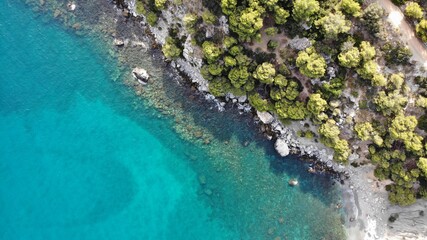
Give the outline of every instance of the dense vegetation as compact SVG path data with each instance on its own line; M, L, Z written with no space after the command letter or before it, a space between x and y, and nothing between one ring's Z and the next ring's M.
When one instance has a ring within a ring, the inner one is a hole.
M211 93L220 98L230 92L237 96L247 95L250 103L257 111L269 111L274 113L285 123L290 120L310 119L318 128L317 133L300 134L310 138L318 137L325 145L335 150L334 160L346 164L352 152L362 159L368 158L376 166L375 175L380 179L390 179L394 182L386 188L390 191L390 202L405 205L413 203L417 197L427 197L427 144L426 140L427 120L423 113L427 107L427 79L421 76L415 78L404 73L413 71L414 66L409 62L411 51L395 37L385 21L384 10L377 4L365 4L357 0L242 0L203 1L205 8L204 12L190 12L184 19L186 29L192 36L193 44L199 45L203 53L204 64L201 70L203 77L208 80ZM406 16L414 22L414 28L421 39L427 42L427 20L423 20L425 13L417 2L402 2ZM181 56L183 44L180 39L168 38L162 49L166 57L171 59ZM140 0L139 8L152 9L151 13L157 13L169 3L165 1ZM217 31L206 38L206 29L218 30L219 23L218 18L226 14L231 32L227 35ZM363 160L353 159L352 163L363 164ZM349 148L356 145L367 146L355 149ZM410 85L420 85L418 90ZM414 90L422 94L418 98Z

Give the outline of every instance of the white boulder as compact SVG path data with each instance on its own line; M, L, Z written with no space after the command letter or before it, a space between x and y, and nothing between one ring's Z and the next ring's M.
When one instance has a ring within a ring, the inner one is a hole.
M136 80L142 84L147 84L147 82L150 76L149 75L145 69L139 68L134 68L132 71L133 76L135 79Z
M261 121L262 123L267 124L271 124L274 120L274 119L273 115L268 112L261 112L257 111L257 115Z
M113 41L113 44L116 46L124 46L125 43L124 42L122 39L115 38Z
M69 10L70 11L74 11L76 9L76 5L75 2L68 2L67 7Z
M278 138L275 143L275 148L277 152L278 152L280 156L284 157L289 155L289 149L288 145L284 139Z

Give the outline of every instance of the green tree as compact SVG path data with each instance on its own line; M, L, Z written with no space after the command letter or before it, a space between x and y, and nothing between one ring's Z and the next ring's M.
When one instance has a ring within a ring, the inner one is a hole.
M225 56L224 59L224 63L226 67L233 67L237 65L237 63L236 59L230 56Z
M298 101L294 102L291 102L285 99L282 99L282 100L275 103L275 109L279 117L283 119L301 120L305 118L306 114L306 109L304 105L304 103Z
M404 143L406 151L410 151L418 155L421 155L423 152L423 146L422 142L423 138L419 135L413 132L409 133L408 132L408 137L404 139L402 139Z
M410 205L416 202L416 200L414 192L411 188L408 188L394 184L389 187L390 188L389 195L389 202L404 206Z
M208 69L209 73L213 76L219 76L221 75L223 70L223 66L219 64L215 64L213 63L208 65Z
M393 119L389 129L389 132L392 138L397 139L402 139L408 138L408 134L414 131L417 126L418 123L417 119L413 116L406 116L401 113L400 113Z
M362 41L360 45L360 54L363 60L366 61L372 60L375 56L376 55L376 51L374 47L368 42L366 41Z
M395 89L401 89L402 86L404 82L404 77L403 73L396 73L391 75L390 74L389 81L391 83L392 83Z
M231 83L234 87L239 88L244 85L247 81L249 77L249 72L248 72L246 67L242 66L239 66L241 67L231 69L231 70L228 75L229 80L230 78Z
M379 67L379 65L373 60L369 60L362 65L362 67L357 69L357 72L362 78L370 80L374 77L374 75L379 73L378 69Z
M321 86L323 96L327 98L336 98L340 96L345 86L343 80L339 78L335 78L325 83Z
M353 47L343 52L342 52L338 55L338 59L340 64L341 65L348 68L356 67L359 65L361 57L360 54L359 49L355 47Z
M230 29L234 32L238 34L240 39L245 40L255 37L255 35L259 33L259 31L263 26L263 18L262 16L265 11L264 8L260 7L256 5L256 8L250 7L229 16Z
M319 12L320 8L319 2L315 0L296 0L294 1L293 2L293 18L297 21L310 22L311 18L315 13Z
M408 100L407 98L399 93L400 92L396 90L391 92L387 93L383 91L380 91L373 101L377 106L377 110L381 112L386 116L391 116L389 115L395 114L401 111L406 104L407 104Z
M409 2L406 7L405 10L405 15L406 15L411 18L418 20L422 19L424 14L422 9L418 3L414 2Z
M382 26L382 18L384 15L384 9L376 3L373 3L366 7L363 12L362 21L370 32L374 34L379 32Z
M415 116L405 116L400 112L392 121L389 130L390 136L394 139L403 141L407 150L416 153L420 153L423 148L422 142L423 138L414 132L414 131L418 124L418 122Z
M381 48L381 49L384 53L384 57L388 64L407 64L412 56L412 52L410 51L409 47L404 44L401 42L397 42L392 41L394 42L388 42L384 44Z
M356 131L357 135L362 141L371 140L372 138L372 136L375 131L371 123L367 122L363 122L365 123L359 123L355 124L354 130Z
M232 46L229 51L228 53L232 56L236 57L237 55L241 54L241 53L243 49L241 46Z
M230 36L226 36L228 37L225 37L223 43L225 48L229 49L236 44L237 44L237 40L234 38Z
M326 122L319 127L319 134L320 134L328 140L325 144L329 146L333 146L334 139L335 140L339 138L340 131L336 123L333 119L328 119Z
M269 100L264 99L257 93L252 93L254 94L250 94L248 97L250 103L257 111L264 112L270 110L270 105L268 101Z
M420 157L418 162L417 163L418 168L425 174L426 177L427 175L427 158L423 157Z
M351 152L347 141L343 139L337 139L334 143L333 148L335 152L334 155L334 160L338 162L343 162L343 163L347 162L348 158L349 157Z
M325 111L328 105L327 104L326 100L323 99L320 94L314 93L316 94L311 94L309 100L307 104L307 108L309 112L316 116L320 114L321 112Z
M338 11L339 12L331 13L331 12L326 15L315 22L316 25L321 27L321 29L325 37L331 39L336 39L339 33L346 33L350 30L351 24L351 22L345 19L345 17L342 13Z
M210 81L209 82L209 91L215 96L220 97L218 96L223 96L227 93L229 92L232 87L229 81L221 77L216 77L218 78L214 78Z
M262 6L266 6L269 10L273 10L277 5L279 0L258 0L264 5Z
M296 64L299 68L300 72L306 76L312 78L318 78L324 76L326 69L326 62L324 58L319 54L316 51L314 47L309 47L304 50L299 52L296 60Z
M288 82L288 81L285 76L284 76L281 74L277 74L274 78L274 84L278 86L283 87L287 86Z
M174 40L170 37L167 37L166 40L165 44L162 47L162 51L164 55L167 59L174 59L180 56L182 51L176 44Z
M282 87L272 87L270 90L270 95L271 99L275 100L273 101L278 101L282 99L285 95L285 92Z
M154 26L157 23L158 17L156 13L150 11L150 13L149 11L146 15L146 19L148 23L150 26Z
M363 141L371 140L372 141L377 145L380 146L382 146L384 141L383 139L378 132L378 131L375 130L371 123L367 122L362 122L364 123L359 123L355 124L354 130L355 130L358 137Z
M235 56L235 60L236 59L239 66L249 66L251 63L252 61L253 60L244 54L239 54Z
M268 50L273 51L279 46L279 43L278 42L274 40L270 40L269 42L268 40L267 46Z
M299 96L299 92L298 90L299 86L297 82L295 81L289 81L289 82L286 88L285 93L285 97L289 100L293 101L294 100Z
M360 5L357 1L351 0L342 0L340 4L340 9L344 12L348 14L354 16L352 17L357 17L361 16L361 9Z
M208 10L205 10L202 14L202 18L205 23L208 24L215 24L217 21L217 17L212 13Z
M275 27L268 27L270 28L266 28L265 31L266 35L269 36L273 36L277 34L278 33L278 29Z
M290 15L289 12L282 8L282 7L277 6L275 7L274 8L274 19L276 24L281 25L285 24L287 20L287 19Z
M427 21L426 19L422 19L416 26L416 32L419 37L420 37L423 42L427 42Z
M184 24L187 28L188 29L192 28L194 26L198 19L198 16L195 14L186 14L183 19Z
M217 61L218 61L222 54L222 49L216 46L213 42L208 41L204 41L202 45L204 55L208 63L214 63Z
M416 105L419 107L423 108L427 108L427 98L422 96L418 96L418 99L416 101Z
M156 9L161 10L165 8L165 3L166 5L167 0L154 0L155 5Z
M229 15L231 15L235 10L237 6L237 0L221 0L221 8L224 14Z
M256 70L253 74L253 77L261 82L266 84L270 84L273 83L275 74L276 74L276 71L274 67L271 63L265 62L260 65L257 66Z
M387 85L387 80L382 74L378 73L376 74L374 74L371 80L373 86L376 86L383 87Z

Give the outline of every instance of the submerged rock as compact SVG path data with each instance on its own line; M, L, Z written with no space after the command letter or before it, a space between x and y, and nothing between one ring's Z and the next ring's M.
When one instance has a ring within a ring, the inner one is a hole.
M280 138L276 140L275 144L275 148L279 155L283 157L288 156L290 152L289 149L288 145L284 139Z
M290 186L294 186L298 185L298 180L294 179L292 179L288 181L288 183Z
M132 71L132 73L135 79L140 83L145 85L146 84L147 84L149 77L150 77L146 70L141 68L134 68Z
M124 46L124 41L121 39L119 39L115 38L113 42L114 45L117 46Z
M76 4L73 2L68 2L67 6L68 10L73 11L76 9Z
M56 18L60 16L61 15L61 11L57 9L54 11L53 17L54 15L54 18Z

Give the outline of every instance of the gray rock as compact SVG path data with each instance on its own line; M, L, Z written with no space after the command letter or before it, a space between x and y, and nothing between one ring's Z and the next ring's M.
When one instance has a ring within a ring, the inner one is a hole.
M132 71L133 77L140 83L145 85L146 84L147 84L149 77L150 77L146 70L141 68L134 68Z
M124 46L124 41L121 39L117 39L116 37L113 41L113 44L116 46Z
M213 192L212 191L211 189L205 189L204 192L206 195L211 196Z
M241 96L240 96L236 99L238 99L238 102L243 103L247 101L247 96L245 95Z
M278 138L275 143L275 148L277 152L278 152L280 156L284 157L288 155L290 153L288 145L284 139Z
M309 39L307 38L302 38L296 37L289 42L291 43L289 43L292 48L299 50L304 50L306 48L310 47L312 45Z
M274 120L274 119L273 115L268 112L261 112L257 111L257 115L262 123L267 124L271 124Z
M76 4L73 2L68 2L67 7L69 11L74 11L76 8Z

